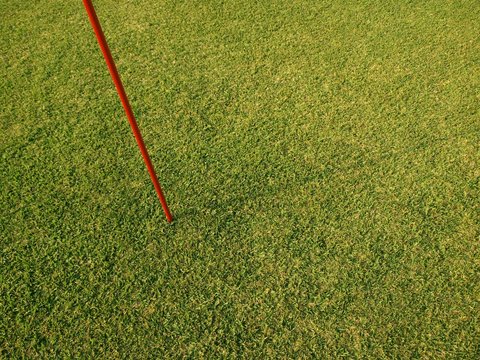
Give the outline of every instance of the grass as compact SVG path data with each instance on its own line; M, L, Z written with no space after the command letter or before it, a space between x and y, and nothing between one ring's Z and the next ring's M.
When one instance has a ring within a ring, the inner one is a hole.
M0 182L0 355L5 358L173 358L309 358L313 357L382 358L480 358L480 41L480 3L474 0L424 1L328 1L292 0L260 1L127 1L99 0L94 2L176 221L167 225L80 1L0 1L0 92Z

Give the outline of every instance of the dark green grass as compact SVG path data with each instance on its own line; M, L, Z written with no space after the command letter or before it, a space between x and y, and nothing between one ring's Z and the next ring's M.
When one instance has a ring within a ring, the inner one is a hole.
M176 219L172 226L166 223L80 1L0 1L0 109L1 175L0 212L0 357L124 358L205 357L292 358L296 357L443 358L480 358L480 40L480 3L476 1L127 1L99 0L95 2L147 144Z

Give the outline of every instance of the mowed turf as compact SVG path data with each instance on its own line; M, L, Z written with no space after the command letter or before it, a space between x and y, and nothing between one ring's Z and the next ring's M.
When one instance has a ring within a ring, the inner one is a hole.
M0 141L1 145L0 180L0 357L51 358L310 358L314 357L383 358L480 358L480 3L476 1L315 1L311 0L239 1L94 1L149 150L175 218L173 225L167 224L98 47L81 1L0 1Z

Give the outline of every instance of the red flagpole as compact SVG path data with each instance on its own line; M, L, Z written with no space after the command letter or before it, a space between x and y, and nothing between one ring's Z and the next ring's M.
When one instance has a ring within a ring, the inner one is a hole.
M167 204L157 177L152 163L149 156L141 134L139 129L122 83L103 32L91 0L83 0L84 5L88 14L89 18L107 65L116 88L136 140L156 191L166 216L168 222L171 222L173 218Z

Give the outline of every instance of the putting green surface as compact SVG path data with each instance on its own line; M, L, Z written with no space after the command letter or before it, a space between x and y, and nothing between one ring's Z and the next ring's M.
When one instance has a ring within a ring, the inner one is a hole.
M310 358L314 357L383 358L480 358L480 3L476 1L312 1L306 0L246 1L93 1L175 218L174 224L167 224L103 60L81 1L0 1L0 234L0 357L90 358Z

